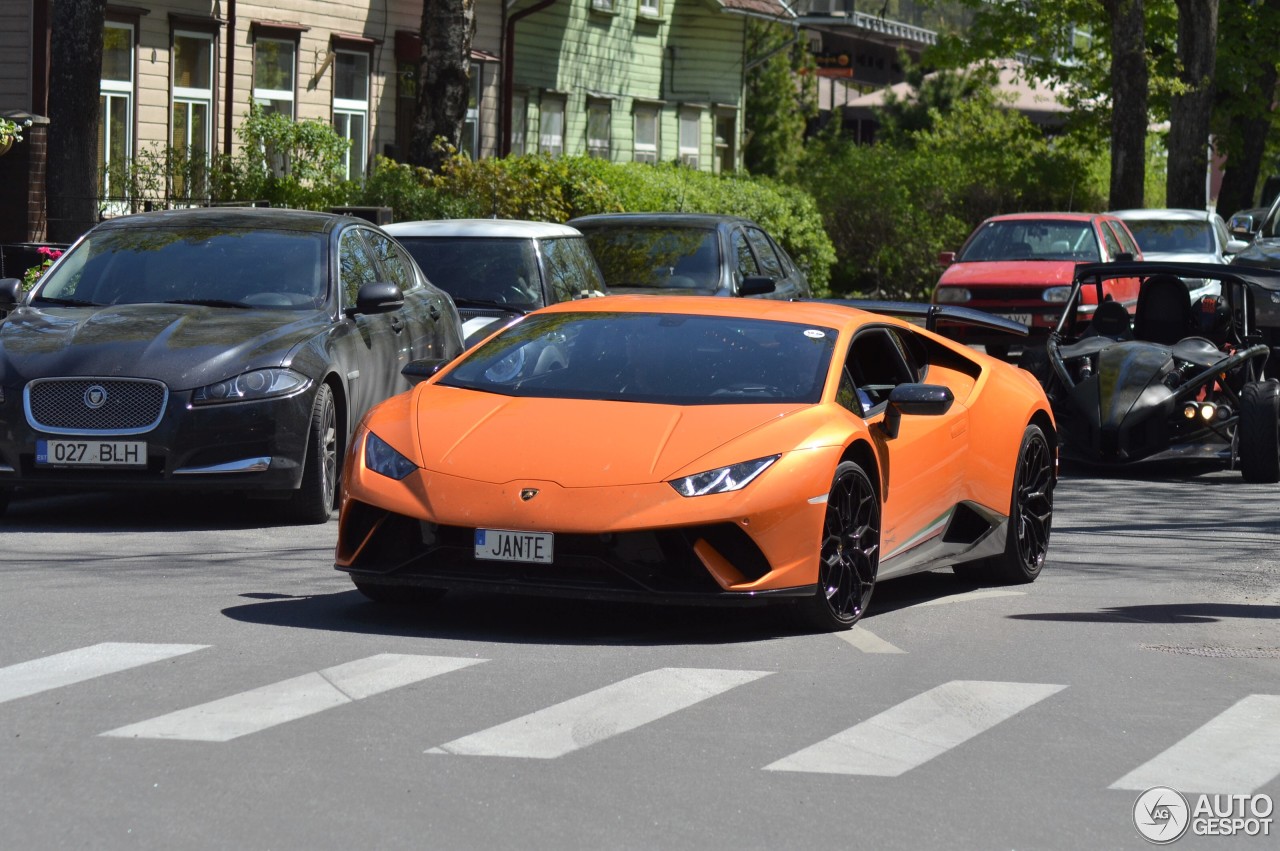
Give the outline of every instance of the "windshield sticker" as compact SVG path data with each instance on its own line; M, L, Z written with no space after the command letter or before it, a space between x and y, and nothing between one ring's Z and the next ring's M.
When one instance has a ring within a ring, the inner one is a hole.
M805 336L814 339L824 339L826 335L823 331L814 329L808 329L804 331Z

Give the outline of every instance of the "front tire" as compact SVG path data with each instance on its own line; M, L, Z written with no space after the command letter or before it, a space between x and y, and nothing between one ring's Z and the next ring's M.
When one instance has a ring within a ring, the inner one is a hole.
M797 616L803 626L824 632L849 629L861 617L870 601L878 571L881 508L878 494L870 478L858 463L845 461L838 464L828 498L820 549L817 590L813 597L798 604Z
M300 489L290 497L285 513L288 519L301 524L314 524L325 523L330 519L335 502L340 464L340 453L336 409L331 388L326 384L321 384L314 401L303 468L303 475Z
M1052 521L1055 478L1053 453L1045 433L1039 426L1032 424L1026 427L1020 446L1015 471L1004 553L973 565L960 565L953 569L958 575L982 579L999 584L1018 584L1033 582L1042 570L1047 554Z
M1246 384L1241 393L1241 404L1238 424L1239 464L1244 481L1254 483L1275 483L1280 480L1280 381L1271 379L1264 381Z

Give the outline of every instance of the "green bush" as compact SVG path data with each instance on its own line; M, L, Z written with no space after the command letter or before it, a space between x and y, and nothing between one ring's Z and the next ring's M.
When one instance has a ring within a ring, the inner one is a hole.
M994 214L1024 211L1101 210L1105 202L1087 151L1077 150L1064 139L1050 140L1021 114L996 106L992 100L978 98L956 104L945 116L934 112L929 126L908 133L896 144L859 145L837 135L824 136L808 145L801 181L816 202L840 259L833 271L831 289L841 294L927 301L941 271L935 259L940 251L955 250L982 220Z
M392 207L397 220L477 216L562 222L581 215L625 211L641 212L686 211L739 215L753 220L769 231L808 272L814 292L825 295L835 252L813 199L803 188L783 185L767 179L716 175L669 164L615 163L588 157L551 158L540 154L475 161L459 156L452 157L438 173L377 158L373 172L353 203Z

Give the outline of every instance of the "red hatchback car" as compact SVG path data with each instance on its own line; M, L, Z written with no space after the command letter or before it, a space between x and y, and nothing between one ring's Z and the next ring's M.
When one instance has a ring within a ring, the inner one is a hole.
M1140 249L1126 225L1113 215L1080 213L1025 213L995 216L986 220L970 235L958 252L941 252L938 262L946 268L933 292L933 303L963 305L1001 315L1029 326L1033 337L1046 335L1055 326L1069 292L1077 263L1108 262L1120 259L1142 260ZM1004 358L1008 353L1011 337L976 327L939 325L940 332L965 343L984 345L989 353ZM1104 295L1121 303L1132 313L1136 304L1140 282L1137 278L1109 281ZM1081 307L1080 318L1087 322L1093 310L1088 304ZM1091 304L1095 296L1091 291L1086 300Z

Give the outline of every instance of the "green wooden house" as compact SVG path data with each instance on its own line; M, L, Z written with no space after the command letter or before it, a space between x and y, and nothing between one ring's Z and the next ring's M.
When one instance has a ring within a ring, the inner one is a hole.
M521 0L507 11L509 86L504 87L500 126L511 129L506 138L511 153L542 151L554 155L591 155L616 161L663 162L677 160L700 171L731 172L740 166L747 19L752 16L785 24L795 19L791 9L777 0Z

